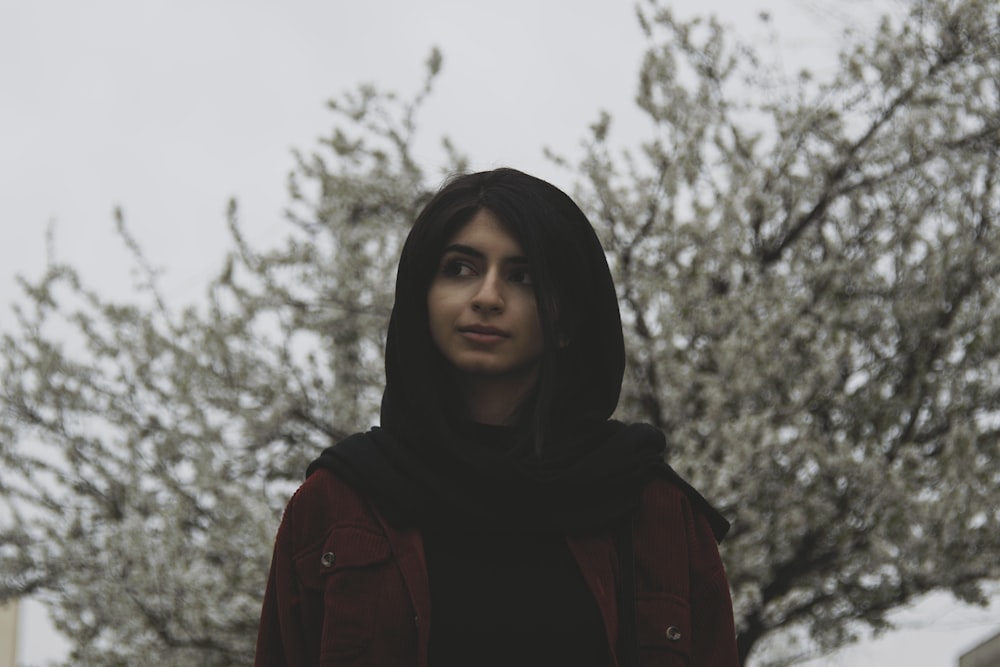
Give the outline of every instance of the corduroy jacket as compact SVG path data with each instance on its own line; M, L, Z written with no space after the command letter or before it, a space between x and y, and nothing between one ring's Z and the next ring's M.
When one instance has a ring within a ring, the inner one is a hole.
M259 627L255 667L361 666L382 667L426 667L433 613L421 532L416 529L398 530L347 485L329 471L321 468L309 476L287 505L277 536ZM634 540L640 657L643 667L728 667L738 665L731 598L724 569L708 520L692 506L683 490L664 479L655 479L645 488L635 525ZM601 612L611 656L609 665L617 667L618 605L616 600L618 561L612 534L567 537L568 545Z

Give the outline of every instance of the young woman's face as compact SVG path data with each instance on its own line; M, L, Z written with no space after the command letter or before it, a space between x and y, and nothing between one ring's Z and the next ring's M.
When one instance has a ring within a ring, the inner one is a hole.
M448 241L429 289L427 300L431 337L444 357L460 373L483 380L493 377L523 376L525 382L534 384L544 346L542 327L527 259L519 243L489 211L481 210Z

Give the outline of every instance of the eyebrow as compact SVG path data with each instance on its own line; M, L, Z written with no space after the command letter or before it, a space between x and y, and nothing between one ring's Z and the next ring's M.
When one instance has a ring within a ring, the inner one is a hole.
M481 251L473 247L462 244L453 244L446 247L443 252L442 256L450 252L458 253L481 259L485 259L485 254ZM525 256L512 256L504 258L503 262L512 264L528 264L530 260Z

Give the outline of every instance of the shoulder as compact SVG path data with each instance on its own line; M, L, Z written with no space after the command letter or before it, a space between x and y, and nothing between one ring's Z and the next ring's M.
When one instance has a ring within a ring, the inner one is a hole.
M318 468L311 472L289 501L288 510L304 510L311 511L320 510L332 504L337 505L363 503L357 491L326 468Z
M323 541L330 531L340 526L356 526L377 530L378 522L372 514L366 502L356 490L327 469L320 468L312 472L293 495L286 507L279 532L292 544L294 549L307 548L314 543Z
M643 491L637 516L637 528L640 535L654 539L675 542L680 535L692 535L699 520L696 510L685 490L664 476L657 475L646 484Z
M650 424L640 422L628 424L609 420L609 425L616 429L615 439L630 446L633 456L641 461L642 468L647 477L644 485L643 504L652 503L662 507L679 506L688 507L697 514L707 520L716 541L720 542L729 530L729 523L694 487L663 460L663 456L666 446L666 438L662 430Z
M673 482L670 478L657 476L645 486L636 518L634 540L637 562L650 590L671 591L686 597L694 580L723 579L725 575L718 549L716 533L705 507L711 508L691 495L688 489Z
M728 532L730 527L729 521L689 483L668 465L658 466L644 490L642 501L643 505L649 504L664 510L673 506L683 507L693 518L707 525L716 543L720 543Z
M644 489L642 497L644 503L649 502L660 504L690 504L684 489L666 475L662 474L656 474L649 480Z
M331 471L325 468L318 468L311 471L306 479L295 492L289 504L301 503L310 504L321 502L334 498L361 498L355 490Z
M657 559L666 559L685 569L697 569L706 568L714 570L720 566L717 543L728 527L728 522L705 501L703 497L673 471L668 468L663 474L657 473L644 488L635 524L637 550Z

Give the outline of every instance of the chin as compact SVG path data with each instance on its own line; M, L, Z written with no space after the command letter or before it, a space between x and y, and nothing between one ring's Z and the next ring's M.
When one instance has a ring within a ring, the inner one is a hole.
M495 364L480 362L472 362L470 363L460 363L455 365L456 370L460 373L489 377L494 376L502 376L512 374L516 372L514 368Z
M476 359L468 360L455 360L451 363L458 373L485 379L511 379L531 375L537 372L538 362L531 362L519 364L500 362L493 360Z

